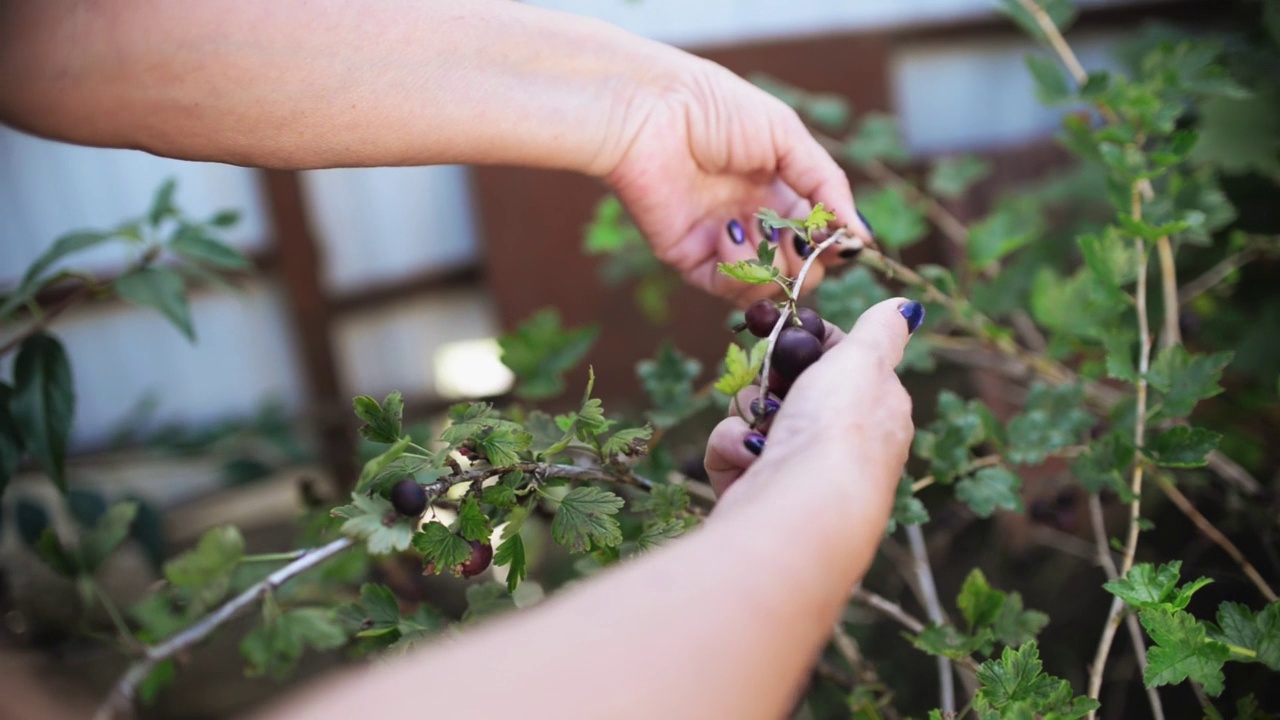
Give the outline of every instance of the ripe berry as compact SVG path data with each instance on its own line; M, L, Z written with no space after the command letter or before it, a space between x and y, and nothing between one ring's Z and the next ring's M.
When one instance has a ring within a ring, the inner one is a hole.
M745 312L745 320L748 330L757 337L764 338L769 336L780 317L780 310L772 301L761 299L749 306Z
M774 349L772 360L773 365L771 369L776 369L781 377L788 380L793 380L822 356L821 342L812 334L802 327L788 326L781 331Z
M801 308L795 313L803 328L812 334L820 341L825 340L826 329L825 325L820 315L814 310L810 308Z
M768 381L768 389L770 393L780 398L784 398L788 392L792 383L789 379L783 377L776 367L771 367L769 372Z
M493 557L493 545L479 541L468 541L472 548L471 557L458 568L459 573L465 578L469 578L479 574L489 567Z
M405 478L392 487L390 494L390 501L397 513L409 517L419 517L427 507L427 496L424 488L411 478Z

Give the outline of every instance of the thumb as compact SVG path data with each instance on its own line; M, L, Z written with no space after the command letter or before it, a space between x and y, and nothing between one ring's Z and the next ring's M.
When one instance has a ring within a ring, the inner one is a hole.
M923 306L918 302L899 297L880 302L863 313L843 341L826 351L820 360L806 370L797 380L792 393L800 392L800 404L808 404L807 393L818 392L827 397L826 405L840 405L854 399L851 395L859 395L860 377L875 377L887 371L891 373L902 360L907 342L923 321L925 312Z

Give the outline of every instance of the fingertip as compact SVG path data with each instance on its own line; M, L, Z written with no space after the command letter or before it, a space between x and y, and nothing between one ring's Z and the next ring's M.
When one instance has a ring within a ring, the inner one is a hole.
M717 496L721 496L752 464L758 455L748 447L747 439L754 432L744 419L735 415L722 420L712 431L708 439L704 463L710 482Z

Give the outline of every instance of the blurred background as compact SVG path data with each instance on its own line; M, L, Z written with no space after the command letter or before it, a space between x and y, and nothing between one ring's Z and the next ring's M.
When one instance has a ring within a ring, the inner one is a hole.
M513 381L499 360L495 337L546 305L557 307L566 325L601 324L602 336L589 355L606 405L619 410L644 401L633 363L654 353L664 337L713 368L727 345L724 303L681 289L671 302L680 309L656 325L635 308L630 288L599 280L598 259L583 255L581 236L605 188L570 174L503 168L442 167L281 172L163 159L138 152L72 147L0 128L0 289L12 285L52 240L73 229L111 227L144 211L164 178L177 178L176 204L197 218L231 207L243 217L228 238L254 261L237 295L213 286L194 290L190 302L198 341L189 344L160 315L117 302L87 303L65 314L55 327L71 355L77 401L71 464L72 483L86 492L137 493L156 512L158 540L171 554L216 522L237 522L257 545L283 547L299 507L299 477L350 484L358 450L350 398L403 390L409 416L428 417L461 398L503 397ZM978 152L994 171L970 196L950 206L961 219L980 216L1003 187L1041 177L1065 161L1054 141L1060 114L1040 105L1022 59L1034 44L985 0L541 0L530 4L594 16L707 56L744 75L764 74L811 91L844 95L854 112L883 111L895 114L914 162L958 151ZM1222 17L1224 0L1081 0L1082 15L1069 36L1087 68L1114 67L1111 50L1142 25L1156 21L1201 27ZM216 717L231 707L215 676L161 716ZM124 267L128 257L109 251L85 255L80 263L107 278ZM35 619L10 619L8 633L30 635ZM40 503L35 484L15 487L18 501ZM939 254L939 245L926 243L913 250L912 260ZM60 301L56 290L38 298L44 308ZM238 658L231 659L223 679L238 677ZM4 536L11 545L16 523L6 522Z

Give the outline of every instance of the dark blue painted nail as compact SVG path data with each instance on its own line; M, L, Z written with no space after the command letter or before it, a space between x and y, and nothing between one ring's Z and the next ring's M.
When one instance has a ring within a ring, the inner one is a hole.
M746 239L744 230L741 224L736 219L730 221L727 226L727 232L733 243L740 245L744 243Z
M916 301L909 301L899 307L899 312L903 315L907 322L909 333L914 333L921 325L925 317L925 310L923 305Z
M874 230L869 222L865 217L860 211L855 210L858 217L861 221L867 228L868 232L874 236Z
M766 439L763 434L756 432L750 432L745 437L743 442L746 449L754 455L760 455L764 448Z
M767 398L764 402L762 407L760 399L758 398L752 401L750 406L753 416L758 417L768 417L775 413L779 410L780 406L778 401L772 398Z
M794 238L794 244L796 251L801 258L806 258L813 253L813 247L802 237L797 234Z
M772 228L766 225L763 221L759 221L759 229L762 238L766 238L771 242L775 243L779 240L780 230L775 227Z

